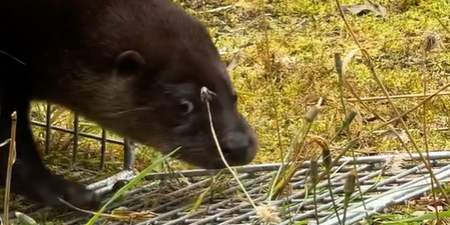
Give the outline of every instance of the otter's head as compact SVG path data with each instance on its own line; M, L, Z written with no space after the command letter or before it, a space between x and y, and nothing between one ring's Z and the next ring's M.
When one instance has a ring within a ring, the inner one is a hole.
M115 64L114 76L119 76L113 85L120 83L123 89L118 98L125 101L120 104L127 107L119 107L113 112L111 111L104 115L113 115L110 126L113 129L143 144L150 146L164 153L168 153L179 147L177 158L194 165L206 168L223 168L224 164L218 152L211 130L211 122L225 158L230 165L241 165L249 163L255 156L257 149L257 141L248 123L237 110L237 94L233 87L224 65L219 60L218 54L211 44L209 51L202 52L200 43L189 46L191 50L185 49L174 56L169 59L160 59L169 62L163 67L154 68L138 50L128 50L121 53L117 58ZM214 92L213 98L208 101L210 107L211 121L208 112L206 102L202 101L201 92L203 86Z
M218 141L228 163L233 166L247 164L253 160L258 149L257 139L245 118L237 110L237 94L216 48L206 28L198 21L176 6L166 0L142 1L127 1L117 0L115 5L101 15L97 24L100 28L91 35L89 53L105 56L102 62L92 56L92 62L109 66L95 68L102 71L89 71L85 73L105 74L94 79L86 77L86 82L95 83L90 90L83 90L86 97L83 104L77 104L78 111L107 128L166 154L181 146L176 155L178 159L203 168L225 168L211 132L210 121L206 104L201 98L201 88L205 87L215 93L215 97L209 101L213 124Z

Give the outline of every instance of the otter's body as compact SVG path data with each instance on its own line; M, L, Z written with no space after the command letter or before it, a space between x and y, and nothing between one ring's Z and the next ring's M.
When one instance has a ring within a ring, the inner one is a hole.
M177 156L181 160L203 168L223 168L224 165L219 156L212 137L205 104L200 100L200 89L204 86L213 91L217 96L210 102L214 125L220 144L229 164L240 165L250 163L257 151L256 139L245 119L241 117L236 108L236 95L228 75L216 49L205 27L196 19L168 0L111 0L107 1L73 0L2 0L0 4L0 115L0 142L9 138L12 112L16 111L18 116L17 143L17 161L13 169L12 191L47 205L59 204L58 197L62 197L76 206L84 208L98 208L98 198L82 186L51 174L40 159L32 135L28 114L31 100L43 100L64 106L96 122L105 128L165 153L181 147ZM1 181L3 185L9 144L0 149Z

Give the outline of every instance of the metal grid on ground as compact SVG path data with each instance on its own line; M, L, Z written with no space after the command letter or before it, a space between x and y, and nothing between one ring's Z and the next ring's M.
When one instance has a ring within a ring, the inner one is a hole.
M211 185L213 178L210 171L196 170L178 172L185 178L167 179L175 174L152 174L146 177L144 183L129 191L120 199L108 207L108 213L113 209L123 209L138 212L150 211L158 214L150 218L142 218L138 221L127 222L100 218L98 224L120 225L125 224L163 224L167 225L184 224L198 225L203 224L264 224L258 222L256 213L246 199L239 186L230 175L223 176L216 184L221 183L218 187L207 193L198 208L193 208L196 201ZM334 200L342 216L343 186L349 170L356 165L360 189L363 197L351 203L347 212L346 224L357 222L393 204L401 204L406 200L421 195L430 189L430 179L424 165L407 159L400 170L389 168L389 162L400 160L397 155L362 157L355 160L348 158L341 159L333 169L331 180ZM315 222L315 207L317 207L319 224L336 225L340 223L335 216L327 182L321 182L318 186L315 202L310 191L305 197L305 183L309 166L307 161L296 173L290 183L291 191L280 199L271 203L276 206L282 221L276 224L285 225L303 221ZM279 164L260 165L246 166L238 169L238 175L245 188L256 204L265 203L266 196L271 179L275 176ZM450 159L450 152L430 152L431 164L436 177L441 180L447 179L450 175L450 165L446 159ZM90 217L76 217L73 213L65 214L57 217L67 225L84 224ZM110 189L116 180L112 179L102 190ZM122 176L132 178L132 174L122 174ZM102 185L90 186L95 189ZM106 203L110 195L103 199ZM28 213L32 218L35 213ZM359 197L360 192L353 195ZM416 160L418 155L413 155Z

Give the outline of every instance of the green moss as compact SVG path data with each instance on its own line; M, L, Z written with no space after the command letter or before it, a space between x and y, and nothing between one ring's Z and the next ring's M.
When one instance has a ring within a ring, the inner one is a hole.
M326 99L325 105L312 127L312 133L328 138L334 135L344 117L343 110L340 100L338 77L334 67L334 53L340 53L342 59L357 46L345 26L336 9L335 1L307 1L303 0L267 1L265 12L268 25L268 43L264 39L265 31L262 25L261 1L250 0L224 1L207 0L201 1L182 2L182 6L199 18L208 26L225 62L230 62L239 55L238 66L229 71L236 88L243 93L239 101L240 109L254 127L259 137L261 150L254 163L266 163L280 161L280 149L286 151L291 145L292 139L303 123L303 118L310 105L315 103L320 96ZM444 45L448 44L448 34L434 17L438 16L446 25L450 25L450 2L445 0L424 0L417 6L409 2L407 8L394 1L381 0L375 2L388 7L388 17L383 19L368 15L360 17L346 14L346 18L351 26L358 40L371 56L376 72L391 95L423 93L423 76L428 75L428 91L436 90L449 82L448 76L450 53L447 48L425 55L423 49L425 37L430 33L438 34ZM382 89L374 79L367 66L363 64L359 53L358 58L349 64L346 78L360 97L384 96ZM448 97L442 96L428 103L426 115L429 130L448 126ZM391 152L394 148L403 152L399 141L383 142L381 138L374 136L374 141L363 140L358 152L365 151ZM429 149L445 149L450 147L448 132L429 131ZM365 102L380 115L387 119L394 118L394 113L386 100ZM120 169L122 154L120 146L110 144L108 148L108 165L116 165L111 169ZM409 129L421 129L423 118L422 107L409 115L407 122ZM84 138L80 146L80 155L100 156L92 149L99 148L99 144ZM402 111L408 110L420 102L420 98L410 98L393 100L396 107ZM150 154L151 149L143 149L138 156L137 167L142 169L159 154ZM380 121L367 123L361 127L355 123L350 126L352 138L356 137L358 131L369 131L379 125ZM344 101L347 107L356 110L366 119L370 113L358 103ZM424 139L416 132L412 133L420 148L424 149ZM56 131L53 146L60 146L61 140ZM335 143L344 145L349 141L348 137L343 137ZM364 2L359 0L341 1L341 4L352 4ZM71 120L62 120L61 126L71 127ZM344 89L344 98L353 98L348 89ZM40 129L36 131L42 138L44 130ZM176 161L176 165L184 168L187 166ZM278 127L275 118L276 114L278 118ZM101 134L98 128L95 133Z

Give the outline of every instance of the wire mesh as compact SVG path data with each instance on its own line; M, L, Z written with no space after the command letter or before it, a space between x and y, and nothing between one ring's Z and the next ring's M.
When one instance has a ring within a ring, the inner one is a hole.
M305 162L290 181L281 198L270 201L270 205L276 208L280 220L276 223L281 225L302 223L334 225L342 222L343 214L342 206L344 182L351 168L356 168L359 187L346 211L346 224L358 222L385 209L389 206L402 203L407 200L421 195L431 189L429 177L424 165L396 155L351 158L343 158L333 167L330 182L323 181L317 185L315 196L308 184L308 174L310 162ZM170 173L157 173L148 175L141 184L128 191L121 197L107 207L105 212L116 214L127 212L134 215L131 220L130 214L122 217L122 221L115 219L101 217L98 221L102 224L118 225L123 224L166 224L190 224L194 225L209 224L261 224L258 214L246 198L236 180L225 170L221 171L221 176L217 175L218 171L200 170L189 170ZM73 134L73 150L70 164L61 173L77 173L81 178L78 182L86 184L88 188L94 190L102 196L102 204L106 203L117 189L116 185L121 181L133 179L136 175L133 171L136 145L128 140L122 140L107 138L105 129L100 135L79 132L79 117L75 115L74 130L50 125L50 105L47 105L46 123L33 121L33 125L42 126L46 129L45 144L45 153L49 153L51 137L50 129ZM101 178L98 172L74 167L77 157L79 136L101 141L100 171L104 168L106 143L124 145L124 155L123 170L115 174L104 174ZM268 190L280 164L246 165L237 169L239 179L254 202L258 205L267 205ZM54 223L67 225L82 224L91 217L73 212L54 214L52 209L45 208L33 204L11 209L11 219L15 219L14 210L25 213L33 218L42 219L42 215L48 215ZM450 177L450 165L447 161L450 157L450 153L443 151L430 153L431 165L436 177L442 181ZM402 161L401 167L393 168L390 163ZM418 155L412 155L414 160L418 159ZM337 205L336 212L333 206Z
M309 162L305 162L292 179L287 190L281 198L271 201L270 205L275 206L281 221L273 224L312 224L316 223L330 225L341 224L343 215L342 208L344 182L350 170L356 167L359 191L353 194L353 199L348 208L346 215L346 224L351 224L362 220L393 205L400 204L409 199L420 196L431 188L428 173L424 165L416 161L412 162L410 158L401 158L397 155L386 156L374 156L355 158L343 158L333 167L330 179L332 195L331 196L328 181L322 181L317 187L315 198L310 188L305 188L308 181ZM159 225L190 224L194 225L207 224L265 224L259 221L257 213L247 200L236 181L224 170L224 174L217 175L218 171L198 170L189 170L170 173L157 173L148 175L140 185L128 191L106 209L107 214L115 211L114 215L119 215L120 210L134 213L135 217L131 220L128 216L126 221L101 217L98 224L109 224L113 225L132 224L139 225L150 224ZM236 171L240 180L255 204L261 205L267 204L267 194L273 178L281 164L265 164L240 167ZM441 181L450 178L449 152L442 151L430 153L431 166L437 178ZM111 179L101 185L90 185L92 189L103 190L104 195L103 204L109 200L115 181L122 179L132 179L134 174L123 174L121 179ZM91 217L87 216L80 216L72 212L52 217L67 225L83 224ZM394 161L397 163L402 160L402 165L394 169L389 163ZM333 209L333 202L338 206L339 220ZM37 216L36 211L26 214L32 217ZM417 160L419 156L415 154L412 159Z
M124 161L123 170L132 170L134 167L135 151L136 145L128 139L120 140L109 138L107 138L105 129L102 129L102 135L100 136L82 132L79 131L79 114L75 112L73 124L74 130L52 125L50 122L51 108L52 104L48 103L46 105L46 119L45 123L37 121L32 121L32 124L36 126L44 127L46 131L45 140L45 154L48 154L50 150L51 136L51 130L54 130L71 134L73 135L73 140L72 157L71 164L72 166L76 163L77 159L78 148L79 138L84 137L99 141L101 142L101 147L100 170L103 170L105 165L105 159L106 143L112 143L122 145L124 150Z

